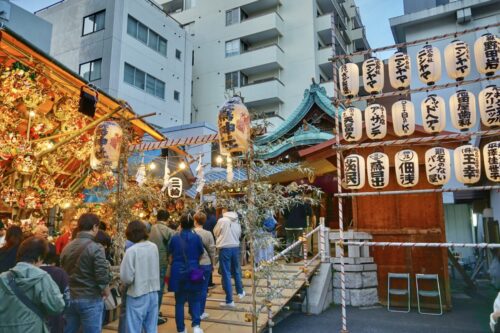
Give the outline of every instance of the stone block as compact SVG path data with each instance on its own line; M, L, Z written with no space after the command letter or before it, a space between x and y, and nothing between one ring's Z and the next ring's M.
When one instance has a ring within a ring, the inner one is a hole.
M353 264L351 265L364 264L369 264L374 263L374 259L372 257L364 258L354 258L344 257L344 262L346 265ZM340 258L338 257L334 257L336 258L331 258L331 262L334 264L340 264Z
M363 272L361 273L362 277L362 287L364 288L373 287L377 287L378 285L377 273L374 271L370 271L368 272Z
M347 272L360 272L365 271L364 266L366 265L360 264L358 265L344 265L344 270ZM342 271L341 270L341 265L339 264L335 264L334 266L334 270L338 272Z
M368 246L362 246L360 249L360 257L370 257L369 248Z
M377 265L374 263L370 264L363 264L363 270L366 271L376 271L377 269Z
M377 288L368 288L364 289L355 289L349 290L349 294L350 298L349 298L351 306L371 306L377 304L379 301L378 297Z
M348 246L348 249L347 254L349 258L359 258L360 256L360 247L358 246Z
M363 286L362 273L360 272L346 272L345 275L345 285L347 289L360 288L364 287ZM337 273L338 274L334 274L334 288L339 288L341 287L341 283L340 278L341 274Z
M334 304L341 304L341 289L334 288ZM350 290L346 290L346 304L349 305L351 304L350 295Z

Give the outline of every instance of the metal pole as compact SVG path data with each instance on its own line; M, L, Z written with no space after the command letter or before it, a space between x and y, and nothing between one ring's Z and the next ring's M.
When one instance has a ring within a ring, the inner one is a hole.
M478 186L474 187L454 188L427 189L411 190L382 191L368 192L361 192L345 193L335 194L334 196L341 198L342 197L374 196L394 195L403 194L418 194L433 193L452 192L469 191L473 191L500 190L500 185L495 186Z
M345 271L344 254L344 250L343 246L339 246L340 252L340 258L341 274L340 278L341 284L341 307L342 305L341 316L342 326L341 333L347 333L346 300ZM335 137L337 147L340 147L340 110L338 100L337 76L338 72L337 67L337 62L333 62L333 83L334 87L333 96L333 104L336 109L335 130L336 128ZM338 197L339 231L340 242L343 242L344 238L343 213L342 197ZM337 177L337 188L338 194L342 194L341 179L341 152L338 148L336 153ZM336 53L336 39L335 18L335 14L333 12L331 18L332 40L332 56L335 57Z

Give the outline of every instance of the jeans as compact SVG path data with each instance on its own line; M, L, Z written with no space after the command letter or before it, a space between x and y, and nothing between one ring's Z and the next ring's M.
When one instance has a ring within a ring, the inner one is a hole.
M180 290L175 293L175 317L177 332L183 332L185 328L184 319L184 306L187 300L189 306L190 312L192 319L192 327L199 326L201 321L200 319L201 311L200 313L201 305L201 291L192 291Z
M300 228L294 229L289 229L285 228L286 236L286 243L287 247L294 243L295 242L303 235L304 229L298 229ZM296 258L303 258L302 249L302 244L300 244L289 252L291 256L295 257Z
M134 332L157 333L158 307L158 292L151 292L138 297L134 297L127 295L126 317L127 329L128 332Z
M127 333L126 314L126 303L127 297L126 292L127 294L127 288L124 288L122 299L122 302L120 308L119 319L118 332L121 333Z
M160 289L158 292L158 312L160 312L165 286L165 279L167 268L168 267L160 267Z
M205 311L205 307L208 293L208 290L209 280L212 273L212 265L210 264L208 265L200 265L200 268L204 270L204 278L202 290L201 295L201 299L200 312L202 315Z
M69 308L65 312L66 325L64 331L66 333L77 333L80 329L86 333L100 333L102 328L102 317L104 306L103 299L99 298L97 299L71 299Z
M232 291L231 279L232 271L234 277L235 285L237 293L239 294L243 293L242 276L241 272L240 257L240 247L233 247L231 248L221 248L219 255L219 264L221 268L222 278L222 282L223 288L226 294L226 303L228 304L233 302Z

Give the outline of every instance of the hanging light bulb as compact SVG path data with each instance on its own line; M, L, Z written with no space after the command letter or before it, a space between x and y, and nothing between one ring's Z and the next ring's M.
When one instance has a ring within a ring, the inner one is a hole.
M29 117L33 118L33 116L34 118L36 114L35 111L30 111L29 113Z
M219 165L221 165L223 161L223 160L222 156L218 155L216 158L216 163Z
M183 161L179 163L179 169L183 170L186 169L187 166L185 162L184 163Z

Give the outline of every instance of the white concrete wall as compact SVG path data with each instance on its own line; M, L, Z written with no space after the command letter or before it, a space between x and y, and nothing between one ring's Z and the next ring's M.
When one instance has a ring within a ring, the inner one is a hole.
M496 190L498 191L490 191L490 207L492 208L493 212L493 220L495 220L499 222L500 224L500 191Z
M126 100L138 114L158 113L153 117L148 117L146 120L162 127L174 126L190 122L191 102L191 63L192 45L185 32L177 22L147 0L69 0L37 13L41 17L53 23L54 31L52 46L52 55L78 74L80 64L102 57L101 80L91 82L111 95ZM159 98L124 82L124 66L125 62L165 82L165 99ZM131 36L127 34L127 18L129 13L136 19L167 40L167 57L162 55ZM104 9L106 10L105 29L82 37L83 17ZM174 90L180 91L180 101L174 101ZM176 48L182 52L181 60L176 59L175 54Z
M52 25L48 22L40 18L11 2L12 3L4 4L10 6L10 15L9 20L5 22L6 26L41 50L47 53L50 53L52 30ZM0 16L0 17L4 18L6 14Z

